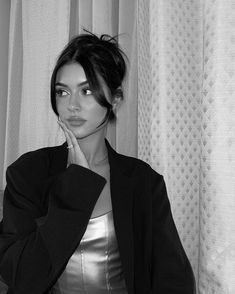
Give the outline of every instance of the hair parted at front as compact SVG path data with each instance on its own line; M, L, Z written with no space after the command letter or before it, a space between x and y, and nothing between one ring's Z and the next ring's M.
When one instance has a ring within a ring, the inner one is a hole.
M106 84L112 97L119 97L123 100L123 92L121 86L126 73L126 67L125 58L126 56L120 48L115 37L104 34L99 37L96 35L86 31L86 33L77 36L70 40L70 41L59 56L51 77L51 88L50 95L52 108L58 117L58 114L56 104L55 86L57 73L60 68L66 64L75 62L80 64L83 67L87 80L97 102L101 105L107 108L107 115L109 115L109 120L111 121L115 119L115 115L112 109L112 104L110 104L106 98L104 93L101 78Z

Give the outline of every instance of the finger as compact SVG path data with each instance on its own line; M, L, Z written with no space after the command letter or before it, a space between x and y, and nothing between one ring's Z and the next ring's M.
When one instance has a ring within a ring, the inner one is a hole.
M81 164L80 160L82 160L83 164L83 166L88 166L88 164L85 156L73 132L65 126L66 131L70 138L73 146L72 151L73 156L74 160L78 159Z
M82 159L84 165L87 166L88 166L88 164L85 156L81 149L79 144L73 132L62 122L61 124L65 133L65 134L67 138L67 142L69 142L69 146L72 145L73 147L72 149L71 147L69 154L71 155L71 159L76 161L76 158L80 160L79 161Z
M64 128L67 132L67 133L69 136L72 143L71 144L75 147L73 148L78 147L80 151L80 147L76 138L73 132L63 123L62 123Z
M76 138L74 134L71 130L67 129L67 132L69 136L73 146L74 146L75 149L77 146L80 150L80 147Z
M72 143L71 139L65 127L63 129L66 139L68 146L68 164L70 164L74 163L75 153L74 147Z
M75 140L76 140L76 139L72 131L67 127L65 123L61 121L61 123L60 123L64 130L65 131L67 132L71 139L72 141L74 136Z
M68 132L68 130L65 125L62 121L58 121L58 123L61 127L63 131L66 138L66 139L68 146L69 146L73 145L72 141Z
M69 149L69 154L68 154L70 162L71 163L73 163L81 165L87 168L90 168L86 158L80 147L80 146L73 132L62 122L61 124L60 124L65 134L68 144L73 146L73 148Z

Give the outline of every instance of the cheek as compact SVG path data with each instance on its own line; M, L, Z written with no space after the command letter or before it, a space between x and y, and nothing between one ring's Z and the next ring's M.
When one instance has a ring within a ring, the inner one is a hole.
M108 110L104 107L99 106L95 108L93 113L97 120L103 119L105 116L107 111Z
M96 102L94 98L91 100L86 100L86 103L82 104L83 107L81 108L85 111L89 116L91 120L92 118L95 120L96 120L102 116L106 113L106 108L102 106L98 103Z
M65 100L61 101L60 99L60 101L56 100L56 103L57 111L59 114L60 115L64 113L66 109L67 105L66 107L66 101Z

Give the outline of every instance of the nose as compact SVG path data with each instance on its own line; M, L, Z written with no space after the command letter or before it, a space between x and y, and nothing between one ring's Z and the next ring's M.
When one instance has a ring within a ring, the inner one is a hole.
M69 103L68 105L68 109L71 111L80 111L81 107L80 103L79 99L80 100L77 94L72 94L70 97Z

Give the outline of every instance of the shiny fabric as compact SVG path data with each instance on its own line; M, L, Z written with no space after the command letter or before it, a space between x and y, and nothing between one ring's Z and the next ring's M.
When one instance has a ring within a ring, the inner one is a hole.
M114 227L112 210L104 215L90 219L85 233L78 247L70 259L64 271L53 288L53 294L82 294L86 293L93 294L106 294L110 293L115 294L127 294L117 243Z

